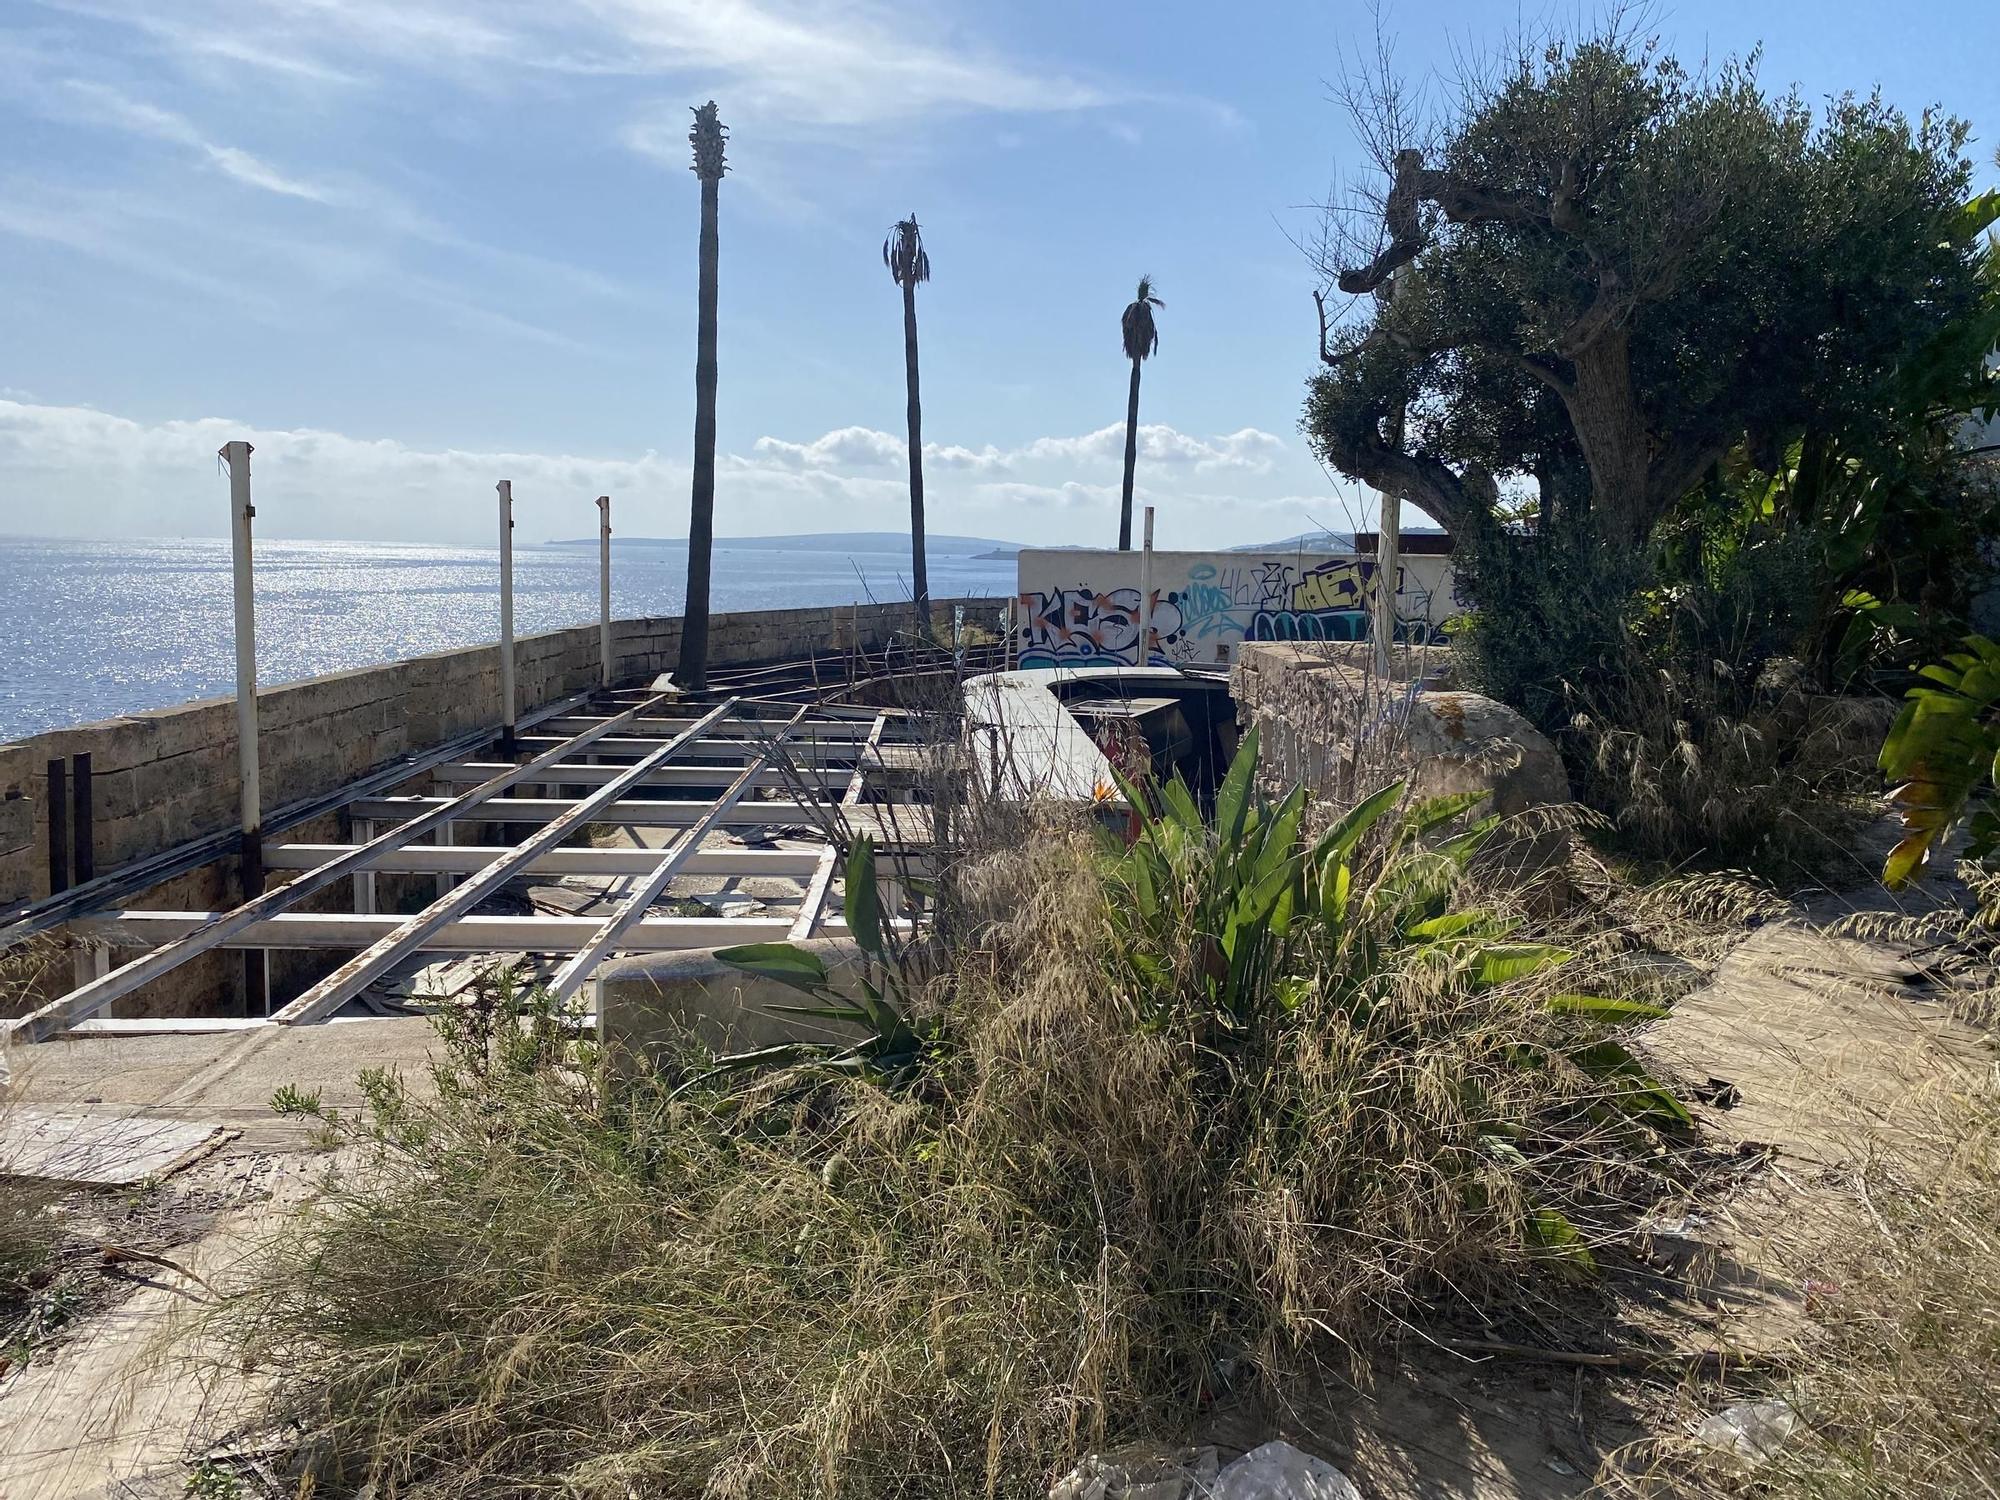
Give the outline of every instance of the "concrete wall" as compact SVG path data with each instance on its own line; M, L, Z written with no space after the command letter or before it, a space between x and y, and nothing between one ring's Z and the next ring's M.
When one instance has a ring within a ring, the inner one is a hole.
M48 894L46 762L87 752L93 757L94 851L100 873L210 833L233 829L238 818L234 697L224 697L48 732L0 747L0 909ZM448 651L259 691L261 782L266 810L327 793L388 762L500 722L498 644ZM855 647L877 649L909 622L908 605L886 604L718 614L711 619L710 658L712 665L759 663ZM521 713L595 687L599 678L598 632L594 624L517 640L517 688ZM676 666L680 641L679 618L644 618L613 624L618 680L642 683ZM935 601L935 617L948 624L954 602L966 604L968 623L996 625L1005 600Z
M1375 560L1350 553L1200 553L1155 551L1153 558L1150 661L1158 666L1231 663L1245 640L1355 641L1368 638ZM1020 661L1024 667L1137 663L1140 552L1024 549L1018 559ZM1458 611L1449 556L1405 556L1396 589L1400 638L1422 642L1442 641L1444 623Z

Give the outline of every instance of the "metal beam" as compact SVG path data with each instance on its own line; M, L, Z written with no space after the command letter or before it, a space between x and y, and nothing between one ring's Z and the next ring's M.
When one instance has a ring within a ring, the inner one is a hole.
M821 761L850 762L860 742L846 735L831 741L816 741L809 732L795 737L793 754L796 759L803 752ZM758 739L705 737L698 749L690 754L690 759L701 760L730 756L738 760L758 752L764 742ZM658 746L658 737L611 736L596 746L598 753L640 755ZM564 737L553 735L521 735L517 740L524 748L562 743Z
M806 891L800 911L788 935L791 942L803 941L811 937L817 926L836 869L839 853L837 845L831 842L819 857L819 862ZM861 803L870 761L877 754L886 716L877 717L874 729L859 756L839 805L843 816Z
M118 867L93 881L52 897L6 910L6 925L0 928L0 949L60 926L83 913L119 904L147 888L230 856L241 842L238 833L232 831L208 835ZM333 791L290 803L264 819L267 837L337 811L356 800L382 794L426 772L438 763L462 759L495 739L495 730L480 728L419 753L402 757ZM569 712L587 701L588 694L573 696L546 706L522 721L536 725Z
M646 774L694 741L714 722L735 711L739 699L729 698L679 735L663 743L658 750L578 802L566 804L525 842L499 853L484 869L399 925L275 1013L271 1018L283 1024L300 1024L328 1014L386 972L427 933L466 914L540 854L556 846L566 835L595 821ZM356 809L359 816L385 816L366 812ZM525 800L510 803L510 808L525 805ZM620 721L604 720L600 728Z
M801 736L805 741L818 740L828 742L859 742L866 739L872 728L872 719L834 718L823 706L809 733ZM640 717L627 723L633 737L667 737L681 734L696 721L680 717ZM733 728L776 732L788 721L777 718L739 718ZM573 733L592 722L571 716L556 719L548 727L557 733Z
M659 768L640 780L640 787L717 788L729 785L742 769L741 760L729 765L676 765ZM601 785L617 777L625 767L610 765L563 764L552 767L536 779L536 784L587 787ZM483 762L462 762L440 766L433 774L433 781L448 786L476 784L486 780L507 766ZM790 786L790 782L776 769L761 770L755 786Z
M649 874L671 854L667 849L567 847L550 850L530 861L520 874L614 878ZM688 875L742 877L809 878L821 857L814 849L704 849L691 855L679 872ZM398 850L383 851L371 858L370 871L381 874L474 874L491 862L497 850L491 847L414 844ZM309 869L361 846L346 844L286 844L267 847L267 866L273 870Z
M678 871L700 847L702 841L755 782L777 748L808 711L802 706L787 726L779 731L763 754L748 764L723 794L677 839L670 854L626 896L617 909L550 980L549 989L558 1000L569 996L589 977L603 957L643 922L644 916Z
M634 800L618 796L599 799L593 793L591 811L577 822L638 827L686 828L702 816L708 806L707 800ZM582 804L567 798L511 798L464 821L534 824L562 819ZM723 821L732 824L808 824L825 811L824 805L784 801L759 801L733 807ZM431 817L436 809L450 805L450 799L423 797L369 799L354 805L355 815L380 820L397 820L416 816Z
M598 916L456 916L409 937L398 936L408 920L393 915L284 912L235 931L221 945L227 948L372 950L394 938L397 953L360 987L382 977L406 956L421 952L526 952L554 954L575 952L605 925ZM620 938L621 945L635 950L656 951L783 938L792 924L788 914L771 917L649 917L635 924ZM124 948L176 942L216 919L218 913L133 910L103 913L75 924L88 937ZM287 1007L270 1018L281 1024L297 1024L286 1019Z
M436 804L390 828L375 839L213 918L211 926L136 959L6 1025L6 1031L38 1041L168 972L201 953L223 946L232 936L263 919L288 909L306 896L358 870L366 870L374 853L403 846L434 828L438 828L595 737L609 732L650 705L640 704L618 716L601 720L571 741L455 799L425 799Z

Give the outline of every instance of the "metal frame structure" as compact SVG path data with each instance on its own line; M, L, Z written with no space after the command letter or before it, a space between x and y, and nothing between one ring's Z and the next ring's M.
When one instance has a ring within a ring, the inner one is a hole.
M327 1020L369 987L427 954L526 953L562 960L548 986L560 997L575 995L613 955L842 933L844 921L826 908L838 869L834 829L857 822L899 847L920 847L929 832L923 808L897 807L885 757L911 736L909 717L893 710L831 707L817 689L818 661L716 673L705 697L627 690L566 701L349 784L338 793L265 820L266 837L334 811L354 830L351 843L266 843L267 888L227 912L130 908L136 875L124 871L65 894L59 912L33 910L0 931L0 941L63 922L91 953L71 990L5 1027L22 1040L50 1039L74 1028L119 1034L193 1029L197 1022L98 1019L107 1007L201 955L219 950L340 950L351 956L266 1017L212 1018L217 1027L289 1026ZM799 906L751 916L657 915L654 909L677 876L778 877L800 883ZM476 910L519 876L602 878L610 915L495 914ZM710 836L741 825L805 825L827 840L821 849L716 846ZM407 917L374 910L377 876L435 874L438 893ZM353 911L298 911L307 896L346 886ZM152 877L204 863L184 852L136 867ZM601 829L618 830L614 844L576 841ZM478 754L506 749L510 727L518 763ZM487 843L456 841L471 824L487 830ZM429 777L429 793L396 795L396 788ZM647 846L653 829L667 830L664 847Z

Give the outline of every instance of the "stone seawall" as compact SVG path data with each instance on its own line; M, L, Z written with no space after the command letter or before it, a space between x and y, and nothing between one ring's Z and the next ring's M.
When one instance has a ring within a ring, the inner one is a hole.
M236 825L237 791L234 697L221 697L48 732L0 747L0 909L48 894L46 763L86 752L92 756L94 858L99 873ZM259 690L260 756L264 806L270 810L327 793L391 761L500 722L498 644L446 651ZM878 649L909 622L908 605L884 604L716 614L711 618L710 661L715 666L759 663L832 651ZM598 628L593 624L521 638L516 643L517 706L522 714L596 686L600 673ZM675 617L622 620L613 624L616 677L621 684L642 683L676 666L681 622ZM948 626L954 604L965 604L968 622L994 628L1004 599L934 600L934 617Z

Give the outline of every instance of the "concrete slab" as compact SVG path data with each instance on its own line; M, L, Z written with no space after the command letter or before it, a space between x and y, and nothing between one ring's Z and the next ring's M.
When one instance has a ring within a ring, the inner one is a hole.
M84 1110L53 1110L17 1108L0 1117L0 1175L99 1186L128 1186L163 1178L214 1148L227 1132L221 1124L153 1119Z
M356 1078L365 1069L382 1066L419 1077L426 1073L438 1036L427 1018L398 1018L333 1022L308 1028L264 1027L247 1032L137 1036L82 1036L13 1049L14 1099L26 1107L94 1104L139 1106L155 1116L169 1110L235 1124L238 1112L269 1120L268 1101L283 1083L320 1091L326 1104L350 1108L361 1101Z

